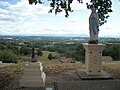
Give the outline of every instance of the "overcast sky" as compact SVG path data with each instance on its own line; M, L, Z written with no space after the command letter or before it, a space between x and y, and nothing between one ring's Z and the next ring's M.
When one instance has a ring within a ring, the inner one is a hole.
M77 3L77 0L74 0L73 4L72 5L72 9L75 11L69 14L71 15L68 18L64 17L64 12L57 15L51 14L48 13L49 9L50 9L49 4L50 3L46 0L41 0L45 3L44 4L30 5L29 4L28 0L0 0L0 35L32 35L51 34L78 34L78 35L82 34L89 35L88 20L89 16L91 11L86 8L86 2L89 2L89 0L83 0L83 4L81 4ZM100 26L100 29L99 36L116 36L120 37L120 4L119 0L112 0L113 5L112 6L113 11L107 21L103 26Z

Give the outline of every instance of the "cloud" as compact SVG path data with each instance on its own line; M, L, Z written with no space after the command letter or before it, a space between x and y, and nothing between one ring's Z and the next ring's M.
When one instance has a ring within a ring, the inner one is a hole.
M8 6L11 5L7 2L0 1L0 6Z
M14 17L18 18L22 21L25 22L23 21L29 20L33 20L31 19L37 20L38 19L40 15L47 14L48 14L49 7L47 6L42 5L44 4L30 5L27 0L21 0L20 2L16 2L18 3L14 5L10 5L8 8L9 14L14 16Z
M89 3L91 1L89 0L84 0L82 4L80 2L79 4L77 0L73 0L73 3L71 5L72 9L74 10L87 9L86 3Z
M6 21L10 21L15 22L15 20L11 18L1 18L0 20Z
M87 34L88 36L89 32L88 23L88 18L90 14L89 10L87 10L86 6L86 2L89 2L89 0L84 0L84 4L80 4L76 1L78 0L74 0L72 5L71 5L73 10L76 10L72 13L69 14L71 15L67 18L64 17L65 14L64 11L56 16L55 15L54 13L50 14L48 12L50 8L50 7L45 4L29 5L28 0L20 0L20 1L13 5L11 5L8 3L7 7L3 9L1 7L0 10L0 34L7 35L32 35L49 34ZM108 28L110 34L113 34L113 31L116 30L114 33L119 33L119 27L116 27L116 25L119 26L119 22L117 25L115 20L113 25L110 24L114 22L109 21L109 22L101 27L100 28L100 35L104 34L108 34ZM48 2L47 4L49 5ZM44 0L46 1L48 0ZM7 5L7 2L6 3Z
M110 24L109 22L107 23L103 24L105 25L100 26L100 33L99 31L101 37L102 36L106 36L104 35L108 36L106 35L113 36L118 36L119 34L118 35L119 31L120 25L119 27L120 24L116 25L114 24Z
M48 14L48 8L50 7L39 4L35 5L29 5L28 1L26 0L21 0L20 2L16 2L18 3L14 5L8 5L10 6L5 9L1 9L0 7L0 21L5 22L3 23L2 22L0 26L0 27L3 33L1 34L15 34L15 30L17 34L21 34L28 33L26 34L36 33L36 31L37 29L39 33L40 29L39 31L40 27L40 24L42 24L41 21L38 21L42 19L40 18L41 16L42 15ZM4 24L6 22L10 22L8 21L15 22L16 22L16 24L12 23L6 24L6 27L5 24ZM26 32L23 31L26 30ZM43 22L44 24L44 19ZM37 23L38 25L35 24ZM43 28L42 26L41 29ZM7 2L6 3L7 5Z
M10 15L0 14L0 20L2 21L6 21L17 22L19 20L17 18L12 15Z
M9 11L5 9L1 9L0 7L0 14L5 14L9 13Z
M46 6L42 5L44 4L30 5L27 0L21 0L21 2L16 3L18 4L12 5L10 6L9 9L11 11L15 14L20 14L21 15L22 13L23 17L25 14L25 16L31 14L31 13L34 14L49 14L47 13L49 9L48 8L50 7Z

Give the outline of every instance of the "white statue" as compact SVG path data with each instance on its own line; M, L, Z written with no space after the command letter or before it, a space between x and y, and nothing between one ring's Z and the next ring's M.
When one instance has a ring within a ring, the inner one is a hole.
M99 18L97 12L96 14L96 10L97 9L93 8L90 10L92 11L89 18L89 25L90 39L90 43L96 43L94 44L98 43L98 39L99 25Z

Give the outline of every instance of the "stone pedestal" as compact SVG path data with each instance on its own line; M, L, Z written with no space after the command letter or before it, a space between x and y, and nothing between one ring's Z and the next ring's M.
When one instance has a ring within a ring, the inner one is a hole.
M103 44L92 44L84 43L83 45L86 51L85 53L85 57L86 69L86 73L89 75L100 75L101 73L101 65L102 59L101 61L102 56L102 52L105 48L105 45Z
M106 45L102 44L92 44L84 43L83 45L86 51L85 54L85 60L86 66L86 70L82 69L78 69L77 71L78 77L79 75L81 79L84 80L96 80L101 79L99 80L104 79L113 79L113 77L107 73L105 71L101 70L101 65L102 59L101 61L102 56L102 52L105 48Z
M31 60L31 62L37 62L37 56L35 55Z

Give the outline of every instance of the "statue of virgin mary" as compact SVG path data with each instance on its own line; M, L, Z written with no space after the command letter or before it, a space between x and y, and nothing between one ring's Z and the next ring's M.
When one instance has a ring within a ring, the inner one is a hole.
M95 43L98 43L98 39L99 25L99 18L97 12L96 14L96 10L97 9L93 8L90 10L92 11L89 18L89 29L90 37L90 41L89 42L97 44Z

